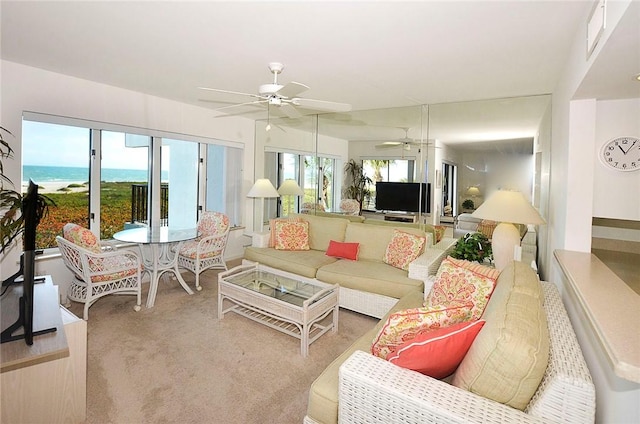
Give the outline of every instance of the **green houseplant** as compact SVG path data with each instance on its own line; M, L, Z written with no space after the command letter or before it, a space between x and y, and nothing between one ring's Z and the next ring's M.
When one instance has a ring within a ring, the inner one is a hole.
M353 158L346 163L344 168L350 183L343 191L343 193L346 198L355 199L359 204L359 214L362 214L362 210L363 202L367 197L371 195L371 191L369 187L373 182L368 176L364 175L362 164L357 163Z
M450 255L457 259L462 259L481 263L487 261L492 262L493 259L491 243L485 235L479 232L468 233L458 241Z
M472 210L476 209L475 208L475 205L472 199L467 199L463 201L462 206L463 209Z
M10 131L0 126L0 211L2 211L2 216L0 219L0 252L4 253L16 238L21 235L24 229L24 223L21 211L23 202L23 195L19 192L13 189L13 182L4 174L3 159L13 158L13 150L5 139L4 135L12 135ZM38 221L47 215L48 207L55 205L53 201L46 196L39 194L37 200L37 211Z

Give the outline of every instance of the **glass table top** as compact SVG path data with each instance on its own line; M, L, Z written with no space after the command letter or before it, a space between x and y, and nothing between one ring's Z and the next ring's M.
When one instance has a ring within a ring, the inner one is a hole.
M304 301L312 297L319 292L325 290L325 288L317 285L274 274L270 272L262 270L252 269L228 276L224 278L225 282L231 283L262 294L298 306L302 306ZM329 290L323 295L319 296L314 302L329 294Z
M128 229L118 232L113 235L113 238L120 241L140 244L159 243L172 243L196 238L198 234L197 228L174 228L166 226L161 226L159 227L144 227Z

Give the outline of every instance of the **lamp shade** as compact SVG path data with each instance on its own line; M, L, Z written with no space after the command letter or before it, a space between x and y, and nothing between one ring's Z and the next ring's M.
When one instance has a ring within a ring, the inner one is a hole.
M468 195L472 196L476 196L480 195L480 191L478 187L474 186L470 186L472 187L469 187L466 193Z
M521 192L517 191L499 190L491 195L481 206L471 214L475 217L500 222L524 224L544 224L545 222L536 209L525 198Z
M300 187L295 180L291 179L286 179L280 186L277 191L281 195L285 195L300 196L304 195L304 191Z
M254 184L247 195L247 197L252 198L272 198L280 196L278 192L273 185L269 179L258 179Z

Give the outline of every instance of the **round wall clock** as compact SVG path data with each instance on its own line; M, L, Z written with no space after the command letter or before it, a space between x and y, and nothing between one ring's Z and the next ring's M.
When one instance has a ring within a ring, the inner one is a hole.
M636 137L617 137L604 144L600 150L600 159L604 165L618 171L635 171L640 170L640 138Z

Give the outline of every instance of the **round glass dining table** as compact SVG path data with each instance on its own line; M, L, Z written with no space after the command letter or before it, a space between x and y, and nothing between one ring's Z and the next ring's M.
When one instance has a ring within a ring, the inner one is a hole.
M172 272L180 284L188 294L195 294L184 280L178 270L178 253L184 241L196 238L198 234L197 228L174 228L167 226L158 226L154 227L142 227L127 229L114 234L113 238L119 241L138 244L144 265L144 271L149 273L150 279L150 286L146 305L148 309L154 306L160 277L167 272Z

